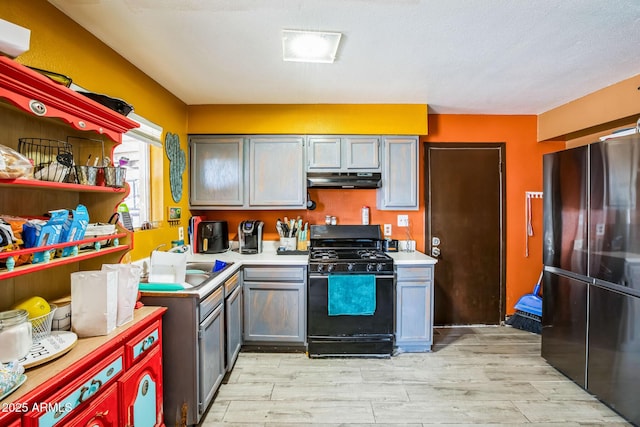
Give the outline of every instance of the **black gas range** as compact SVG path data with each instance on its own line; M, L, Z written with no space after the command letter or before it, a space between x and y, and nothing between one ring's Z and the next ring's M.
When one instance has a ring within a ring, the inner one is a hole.
M380 225L321 225L311 226L308 273L307 336L309 357L346 356L388 357L392 354L394 342L393 328L394 324L395 288L393 259L383 252Z
M314 273L366 272L379 273L393 273L393 259L381 250L376 248L366 249L362 249L354 248L350 249L342 248L336 249L316 248L310 250L309 259L309 272Z

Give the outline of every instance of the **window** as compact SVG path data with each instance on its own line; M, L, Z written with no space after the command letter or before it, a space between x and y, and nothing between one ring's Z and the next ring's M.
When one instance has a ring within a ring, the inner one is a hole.
M115 147L113 155L115 164L123 165L126 169L126 180L131 190L124 202L129 210L134 228L140 228L143 223L151 221L150 160L150 145L162 147L160 139L162 128L133 113L127 117L139 123L140 127L123 134L122 143Z

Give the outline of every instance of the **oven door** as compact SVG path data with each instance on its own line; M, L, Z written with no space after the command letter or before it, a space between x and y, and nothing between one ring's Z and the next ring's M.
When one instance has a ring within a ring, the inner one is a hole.
M308 330L308 338L371 337L377 336L382 337L393 336L395 299L394 294L395 288L393 275L376 275L376 307L373 315L329 315L328 302L328 281L329 275L320 275L310 274L308 282L308 302L307 306L308 316L307 320Z

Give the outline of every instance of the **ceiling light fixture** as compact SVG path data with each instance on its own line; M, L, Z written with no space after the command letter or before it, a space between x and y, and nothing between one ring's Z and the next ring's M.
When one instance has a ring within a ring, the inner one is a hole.
M333 32L305 31L297 30L282 30L283 50L283 61L326 63L334 63L342 33Z

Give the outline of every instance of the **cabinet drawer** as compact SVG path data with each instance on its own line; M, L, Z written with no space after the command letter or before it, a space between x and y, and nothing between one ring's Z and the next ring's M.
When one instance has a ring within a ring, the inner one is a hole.
M79 407L86 407L85 403L91 400L96 394L100 393L122 373L124 368L124 350L120 348L108 357L87 371L87 373L40 404L40 408L27 413L24 418L24 423L26 427L37 426L41 427L46 426L64 425L75 409Z
M433 267L425 267L415 266L405 267L397 266L397 280L399 281L410 280L414 281L419 280L433 280Z
M119 419L118 404L119 406L118 393L118 384L113 384L93 402L89 407L82 411L65 426L70 427L77 427L88 426L92 427L107 426L114 426L118 425Z
M161 341L161 322L158 320L148 327L142 332L125 344L125 360L127 369L139 360Z
M304 267L248 267L244 269L244 281L305 281L305 271Z

